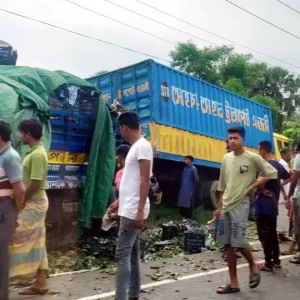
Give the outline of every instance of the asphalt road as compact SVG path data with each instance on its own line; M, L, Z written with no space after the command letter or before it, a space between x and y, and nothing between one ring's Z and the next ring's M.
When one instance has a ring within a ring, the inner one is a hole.
M243 299L248 300L257 299L262 300L266 299L280 300L284 299L288 300L299 299L300 293L300 266L290 264L288 257L282 260L282 270L275 273L263 273L261 285L255 291L248 288L249 273L247 265L243 259L239 259L239 273L241 292L234 295L217 295L216 292L217 287L227 282L228 274L226 267L226 263L222 260L220 252L214 252L195 255L179 257L167 260L154 262L142 265L143 273L143 292L140 299L147 300L180 300L235 299ZM109 272L104 272L96 271L79 274L74 274L63 276L53 277L49 280L50 294L43 296L18 296L18 290L11 290L11 300L72 300L80 300L113 299L114 281L113 270ZM261 250L254 253L258 260L263 257ZM282 249L288 246L283 244Z

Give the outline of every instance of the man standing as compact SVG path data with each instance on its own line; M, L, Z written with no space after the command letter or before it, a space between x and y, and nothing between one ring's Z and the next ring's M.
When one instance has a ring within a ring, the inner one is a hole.
M45 190L48 165L48 158L47 153L41 142L42 134L42 124L36 119L28 119L20 122L18 128L22 143L30 148L23 162L22 174L23 182L25 186L24 207L18 218L18 225L10 250L10 279L15 280L27 278L35 280L32 286L18 293L22 295L27 295L46 294L48 290L46 279L48 268L48 263L46 247L46 235L45 220L48 207L48 198Z
M262 141L259 145L258 150L263 159L264 159L277 170L277 179L268 181L265 185L258 188L257 198L255 207L256 211L256 218L258 235L263 247L266 262L260 265L260 270L272 272L274 268L281 268L279 244L277 234L277 227L278 205L281 187L281 180L286 180L290 178L289 172L277 161L272 153L272 144L268 141ZM259 174L259 176L263 176L263 174Z
M126 141L130 142L131 147L126 158L124 170L120 185L119 194L119 208L120 224L116 254L118 269L116 277L116 300L123 300L127 299L127 290L129 287L129 300L138 300L140 291L139 237L144 220L148 217L150 209L150 205L148 197L150 186L150 179L152 171L153 159L153 153L152 148L149 142L141 136L141 133L137 114L133 112L123 112L118 119L121 134Z
M11 130L9 124L1 119L0 121L0 296L1 300L8 300L9 278L9 244L11 243L15 229L17 214L21 209L23 203L24 191L21 175L21 163L19 155L12 147L10 142Z
M291 203L291 199L293 196L293 228L295 240L298 248L298 252L293 259L290 260L290 262L296 264L300 264L300 180L300 154L297 154L295 158L293 169L292 180L290 184L290 187L288 195L288 201L287 206L290 207Z
M260 274L257 266L252 256L246 237L246 232L250 206L250 202L249 195L253 189L265 183L270 179L277 179L277 171L269 164L258 155L244 149L243 145L245 137L245 129L239 125L228 129L228 140L232 151L224 156L222 164L218 189L220 191L219 208L214 212L214 217L219 218L220 223L217 238L220 244L225 245L225 251L227 256L230 278L230 283L217 289L217 293L222 294L235 293L240 291L237 275L237 261L235 248L238 248L249 264L250 270L250 280L249 282L250 288L256 288L260 283ZM256 174L260 171L264 172L266 178L261 178L253 184Z
M280 196L278 206L277 228L277 231L279 236L279 240L283 242L286 241L290 241L290 238L288 237L289 229L289 222L288 211L286 207L287 193L288 195L289 189L290 184L288 184L283 187L283 191L280 194ZM290 172L290 166L289 168L292 158L292 153L290 149L288 148L284 148L280 151L281 157L282 158L278 161L284 168L287 172Z
M199 179L198 172L196 168L193 164L194 159L191 155L187 155L185 158L185 163L186 167L184 168L181 181L181 185L177 204L180 210L181 215L184 217L189 218L189 219L193 217L194 203L194 193L197 182L198 183Z

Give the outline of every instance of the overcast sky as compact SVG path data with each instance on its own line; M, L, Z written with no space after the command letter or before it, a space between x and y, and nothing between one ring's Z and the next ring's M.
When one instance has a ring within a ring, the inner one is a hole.
M147 56L131 52L109 45L82 37L14 16L0 11L0 39L9 43L18 50L19 55L17 64L54 70L63 70L82 77L88 77L101 70L111 71L147 59ZM223 0L141 0L182 19L242 44L299 66L299 68L289 66L259 54L253 53L254 57L271 64L279 65L300 74L300 40L278 30L247 14ZM8 10L34 18L74 31L156 56L166 60L170 60L169 53L174 48L173 44L160 40L79 8L63 0L0 0L0 8ZM103 0L71 0L77 3L128 24L176 43L191 40L200 47L209 46L209 44L151 21L115 6ZM300 15L284 6L276 0L230 0L233 2L296 35L300 36ZM198 37L220 45L230 43L165 15L141 4L135 0L108 0L118 4ZM300 0L281 0L289 5L300 11ZM249 53L249 50L236 46L236 51L242 53ZM165 65L169 62L159 61Z

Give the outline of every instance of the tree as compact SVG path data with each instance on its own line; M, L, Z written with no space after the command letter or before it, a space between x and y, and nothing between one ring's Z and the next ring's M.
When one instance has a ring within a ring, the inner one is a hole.
M269 107L270 108L272 113L273 129L276 132L281 132L281 131L285 116L281 112L280 108L279 107L276 103L275 100L270 97L261 95L256 95L250 99L256 102L264 105Z
M232 92L240 95L246 97L248 97L248 95L241 81L241 79L237 78L229 78L226 83L222 85L222 87Z
M221 64L220 69L220 73L222 80L222 82L227 82L229 79L234 78L239 79L242 85L244 86L248 86L248 76L249 61L251 57L252 56L248 56L233 54L235 55L230 55L226 61Z
M178 43L174 51L171 51L170 55L173 60L171 66L189 74L193 76L197 77L215 84L219 82L220 78L219 71L219 67L226 59L233 49L233 47L224 46L212 48L213 47L206 47L203 49L198 49L196 45L189 41L190 42L184 43Z
M96 72L93 76L93 77L96 76L102 75L109 72L110 71L101 70L103 71Z

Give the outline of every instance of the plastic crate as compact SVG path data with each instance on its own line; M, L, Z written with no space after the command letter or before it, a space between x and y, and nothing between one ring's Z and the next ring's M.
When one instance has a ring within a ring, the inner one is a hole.
M161 241L163 241L170 240L178 236L178 231L176 225L164 225L162 226L162 230Z
M205 247L205 235L203 232L197 231L189 231L185 233L184 248L185 252L190 253L201 253L203 247L204 249Z

